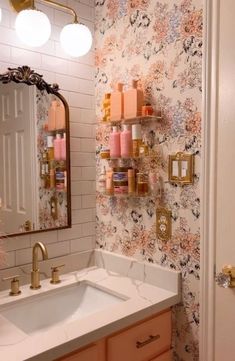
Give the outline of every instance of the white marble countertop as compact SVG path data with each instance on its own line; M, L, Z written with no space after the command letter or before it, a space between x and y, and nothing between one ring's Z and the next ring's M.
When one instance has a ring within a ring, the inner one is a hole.
M0 360L11 361L33 360L38 361L50 361L104 337L174 305L180 301L180 273L154 265L147 264L125 257L112 255L108 252L96 251L96 265L76 272L71 272L61 276L62 283L55 285L50 284L49 279L43 280L41 289L35 291L30 289L28 285L21 286L22 294L16 297L9 297L7 291L0 292ZM22 302L30 297L35 297L46 292L50 292L61 287L84 281L90 282L100 288L108 289L110 293L123 296L125 300L114 305L109 306L105 309L89 315L79 320L53 327L48 330L29 335L18 329L1 315L1 310L14 302Z

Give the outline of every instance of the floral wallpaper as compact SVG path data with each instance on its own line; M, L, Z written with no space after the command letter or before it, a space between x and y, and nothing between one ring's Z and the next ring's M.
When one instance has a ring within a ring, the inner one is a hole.
M47 136L52 134L55 138L55 132L48 132L47 127L48 116L48 112L51 102L56 96L49 94L45 91L41 91L37 89L36 92L36 101L37 137L37 147L39 183L38 188L38 208L39 206L38 213L39 216L37 229L44 229L67 226L68 222L67 215L67 195L66 191L60 191L56 189L45 186L45 182L40 175L41 171L41 163L43 160L43 153L47 148ZM51 207L51 201L52 197L56 199L57 207L57 216L52 218ZM52 162L54 163L53 167L57 167L60 165L55 161Z
M142 199L135 199L108 197L97 193L97 247L176 269L182 271L182 302L173 309L174 324L173 341L174 361L199 361L198 331L199 327L199 288L200 266L200 173L201 142L202 64L202 1L194 0L96 0L96 101L97 122L102 116L102 101L105 93L112 91L114 85L118 82L124 83L127 89L133 79L139 80L146 98L156 109L162 111L162 120L145 124L143 129L149 148L155 156L144 159L134 166L147 172L154 172L163 185L163 192L160 198L157 193ZM195 172L193 185L178 186L168 183L168 155L179 151L184 151L195 155ZM164 242L156 238L156 210L157 206L164 206L172 211L172 237L170 241ZM98 157L101 147L108 144L110 128L97 125L97 178L106 162Z

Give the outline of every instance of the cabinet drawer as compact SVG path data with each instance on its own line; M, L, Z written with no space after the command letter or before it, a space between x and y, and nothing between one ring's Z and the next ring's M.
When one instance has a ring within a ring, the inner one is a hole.
M96 344L94 344L82 350L78 351L76 351L57 360L55 361L105 361L105 346L104 342L99 342Z
M152 361L172 361L172 351L170 350L161 355L151 360Z
M171 312L168 311L140 324L109 338L108 337L107 346L108 361L126 361L124 360L133 361L144 361L149 360L169 349L171 345Z

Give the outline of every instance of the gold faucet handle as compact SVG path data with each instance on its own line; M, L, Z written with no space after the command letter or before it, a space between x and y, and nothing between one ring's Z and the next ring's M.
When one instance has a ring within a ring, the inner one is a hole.
M52 272L51 275L51 279L50 283L55 284L59 283L62 281L59 278L59 268L61 268L65 266L65 264L61 264L63 265L59 265L57 266L51 267Z
M2 278L3 281L11 280L11 289L9 293L10 296L16 296L21 294L21 291L19 287L19 279L20 275L15 275L13 276Z

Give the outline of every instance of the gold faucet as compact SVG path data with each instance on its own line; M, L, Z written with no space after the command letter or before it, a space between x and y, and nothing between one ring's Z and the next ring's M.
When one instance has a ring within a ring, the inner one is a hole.
M41 287L40 282L40 274L38 266L38 249L40 249L42 253L43 260L48 259L48 253L45 245L41 242L36 242L33 248L32 257L32 263L31 280L31 284L30 288L33 289L38 289Z

